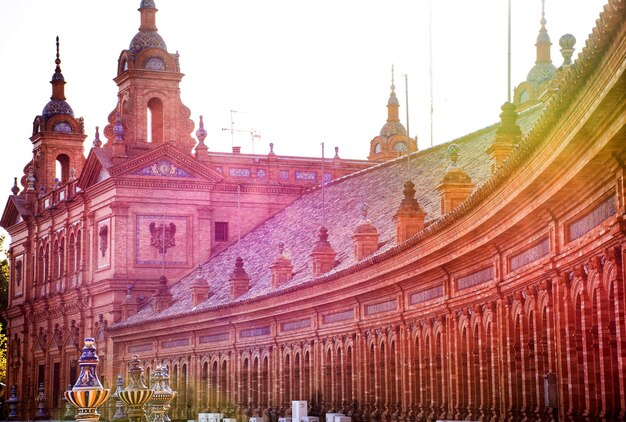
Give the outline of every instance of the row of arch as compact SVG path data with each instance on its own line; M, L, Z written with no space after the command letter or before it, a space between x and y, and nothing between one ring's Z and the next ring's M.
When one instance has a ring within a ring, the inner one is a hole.
M617 419L625 417L624 362L626 358L626 335L623 277L619 250L613 250L561 273L555 273L525 285L505 295L445 312L416 316L405 322L397 321L386 326L339 333L331 337L308 339L280 345L261 345L245 349L227 350L189 357L184 361L173 361L172 385L185 390L180 393L178 410L222 411L230 407L241 415L265 416L269 410L285 416L289 413L291 400L308 400L311 413L342 412L364 420L486 419L508 417L515 419L548 419L555 416L573 419L579 417Z
M70 230L68 235L65 231L56 234L52 239L47 238L39 242L34 259L33 266L35 269L35 282L33 288L35 288L35 295L44 295L50 293L40 291L41 288L45 288L46 283L53 282L56 290L71 287L75 285L77 276L82 268L82 229Z

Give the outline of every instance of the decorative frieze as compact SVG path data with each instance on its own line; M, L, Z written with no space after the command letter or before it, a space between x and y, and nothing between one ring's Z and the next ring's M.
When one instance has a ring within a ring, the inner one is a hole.
M295 176L296 180L300 180L315 181L317 178L317 173L314 171L295 171Z
M533 246L509 258L509 270L514 271L539 259L549 254L550 245L549 242L549 238L546 237L541 241Z
M250 177L251 175L251 170L247 168L230 168L229 171L229 175L232 177Z
M615 195L613 195L603 202L586 215L568 225L568 241L572 241L578 239L610 217L617 213L617 205Z
M424 302L441 297L442 297L444 292L443 285L439 285L432 288L425 290L413 293L410 296L410 304L413 305Z
M162 342L161 345L162 348L167 348L180 347L189 346L190 344L190 339L188 338L182 338L184 339L179 339L167 341Z
M301 329L310 328L311 324L311 319L309 318L304 318L306 319L302 319L293 321L285 322L281 324L281 331L292 331Z
M390 300L373 304L365 305L365 314L367 316L390 311L396 311L398 306L396 299Z
M230 334L227 332L223 332L225 333L220 333L207 335L199 337L199 343L203 344L217 342L226 341L230 340Z
M460 290L475 286L484 283L493 279L493 267L489 266L480 270L464 276L460 277L456 280L457 290Z
M136 345L128 346L128 353L138 353L142 352L151 351L153 350L153 347L151 343L147 343L147 344Z
M135 173L136 175L147 176L167 177L188 178L194 177L186 171L176 166L171 162L167 160L160 160L148 166L141 169Z
M271 330L269 326L265 326L261 327L258 327L250 329L241 330L239 334L240 339L241 338L245 338L261 336L269 335L271 334Z
M340 322L354 319L354 309L348 309L341 311L327 314L323 315L322 320L324 324Z

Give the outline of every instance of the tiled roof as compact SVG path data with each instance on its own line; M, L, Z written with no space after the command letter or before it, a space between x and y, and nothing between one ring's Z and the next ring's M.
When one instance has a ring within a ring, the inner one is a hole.
M337 253L338 264L330 273L342 270L356 263L353 253L353 241L351 237L362 218L359 205L365 202L369 207L367 216L380 234L379 241L382 245L377 254L396 245L396 228L393 217L403 197L403 186L407 178L407 163L404 157L375 166L336 180L326 185L323 193L319 187L311 190L242 238L240 242L231 246L202 265L201 271L213 294L207 301L197 306L194 311L226 306L230 303L254 299L272 292L270 265L275 259L280 241L285 243L285 255L292 259L294 278L278 289L288 289L313 279L310 255L322 224L322 194L325 202L325 225L328 229L330 243ZM412 180L415 184L416 198L426 214L426 225L440 217L440 195L436 188L440 183L450 162L447 151L448 143L413 154L411 165ZM453 141L460 147L458 163L470 176L477 187L486 181L490 174L489 158L485 151L492 141L498 127L497 123ZM148 319L167 318L192 311L190 287L198 274L196 269L171 287L172 306L157 314L151 306L146 306L128 320L118 323L117 327L139 323ZM244 269L251 278L249 291L233 301L230 296L229 278L239 254L244 260ZM523 112L517 120L524 134L528 132L543 110L539 106Z

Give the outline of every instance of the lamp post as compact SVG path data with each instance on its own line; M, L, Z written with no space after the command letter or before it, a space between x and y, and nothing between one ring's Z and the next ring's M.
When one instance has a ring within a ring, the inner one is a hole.
M84 345L81 356L79 360L80 372L77 380L71 390L65 392L65 398L74 406L79 410L75 419L80 422L90 422L99 421L100 415L97 410L108 398L110 394L109 389L104 389L97 376L96 368L99 361L94 344L95 340L89 337L84 339Z
M141 422L145 416L144 405L152 397L153 393L143 382L143 368L137 354L134 354L129 364L128 374L131 380L125 389L118 393L118 397L127 405L127 409L126 413L130 422Z

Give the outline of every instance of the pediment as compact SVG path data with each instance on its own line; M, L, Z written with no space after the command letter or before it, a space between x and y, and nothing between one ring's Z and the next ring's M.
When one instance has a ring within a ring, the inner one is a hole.
M109 172L112 177L134 177L164 179L182 179L202 181L209 181L214 183L220 181L223 177L218 173L203 164L191 156L186 155L174 148L166 144L158 148L132 158L111 168Z
M0 220L0 227L8 228L23 221L27 217L31 214L25 206L23 198L14 196L10 196L4 209L4 211Z
M108 155L109 151L103 148L93 148L90 152L85 162L82 173L79 178L78 187L82 190L109 178L110 176L108 169L112 164Z

